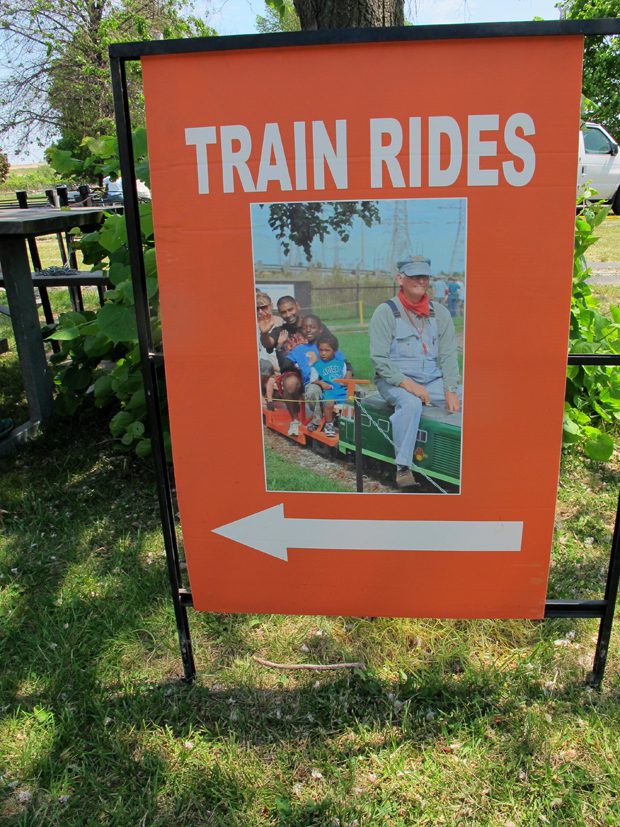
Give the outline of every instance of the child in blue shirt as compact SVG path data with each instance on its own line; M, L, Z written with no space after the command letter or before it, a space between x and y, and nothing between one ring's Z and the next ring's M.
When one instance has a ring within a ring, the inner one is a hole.
M319 358L317 343L317 337L324 332L329 332L323 325L319 317L314 315L307 315L302 321L302 329L308 343L298 345L287 354L286 361L281 364L281 369L291 370L291 361L301 374L303 385L306 386L311 383L310 375L311 367ZM344 355L339 349L335 355L347 362Z
M298 345L287 354L285 360L280 360L280 367L282 371L295 369L300 372L304 389L305 411L310 420L306 424L307 430L313 432L319 428L322 420L321 400L323 395L322 389L311 381L311 368L320 359L316 340L321 333L329 332L317 315L309 314L302 321L302 329L308 343ZM346 361L343 353L339 349L335 355ZM347 363L347 371L351 370L351 366Z
M346 378L347 369L346 362L343 356L337 353L339 345L336 337L332 333L324 332L315 339L318 350L319 358L311 367L310 378L311 383L318 385L323 391L323 413L325 421L324 432L326 436L335 436L334 417L334 405L338 402L344 402L347 396L346 387L334 380Z

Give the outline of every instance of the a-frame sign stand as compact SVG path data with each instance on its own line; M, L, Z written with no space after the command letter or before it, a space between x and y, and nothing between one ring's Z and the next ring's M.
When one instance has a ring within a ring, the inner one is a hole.
M145 386L157 488L166 556L185 679L190 682L196 674L187 609L192 606L192 593L184 587L177 540L172 487L164 450L158 377L164 366L163 353L154 352L142 248L125 64L145 56L284 47L317 46L330 44L448 40L513 37L604 35L620 34L620 21L608 19L593 20L474 24L442 26L417 26L402 28L288 33L269 35L255 35L117 44L110 46L111 68L121 169L125 195L125 209L142 367ZM598 689L603 678L608 653L620 578L620 504L619 500L609 558L605 591L601 599L561 599L545 601L545 618L599 618L599 629L592 671L588 677L589 685ZM619 365L620 356L613 354L570 354L567 363L578 365Z

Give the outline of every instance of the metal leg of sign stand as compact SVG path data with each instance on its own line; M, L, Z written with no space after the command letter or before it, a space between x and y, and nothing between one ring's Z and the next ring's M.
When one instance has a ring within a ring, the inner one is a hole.
M604 599L578 600L547 600L545 606L545 618L596 618L600 620L598 637L594 656L593 667L586 680L587 684L596 689L600 689L604 674L612 629L620 578L620 497L616 512L615 525L610 554Z
M593 667L592 671L588 677L589 686L599 689L603 678L610 641L620 577L620 497L619 499L611 550L604 601L603 614L600 623Z
M157 367L163 364L163 355L153 352L152 334L141 239L141 234L125 70L124 61L117 58L111 58L111 69L121 172L124 183L125 198L124 202L141 361L144 382L160 512L167 564L185 680L189 682L195 677L195 670L187 608L187 592L181 588L181 574L171 487L166 463L157 375Z
M355 439L355 454L356 476L356 488L357 492L364 492L363 479L363 457L362 434L361 405L361 392L356 390L354 394L354 417Z
M600 600L547 600L545 610L545 618L556 617L571 617L578 618L595 617L600 619L599 629L592 670L587 677L587 685L599 690L604 674L611 636L620 579L620 495L616 511L615 524L610 553L604 598ZM605 366L620 365L620 355L605 353L603 354L568 354L568 364Z
M620 498L619 498L608 568L605 594L603 600L547 600L545 608L545 618L600 618L599 629L592 670L587 677L587 685L599 690L604 676L612 629L616 602L620 579Z
M620 577L620 501L616 514L615 528L609 562L605 593L604 599L579 600L547 600L545 606L545 618L573 618L577 619L592 618L598 618L600 622L592 669L586 680L587 684L596 689L600 689L604 674L611 635Z
M167 565L185 680L190 683L196 674L187 609L188 601L182 598L182 592L187 593L181 586L182 581L171 486L165 455L157 374L157 365L163 363L162 355L149 353L147 357L148 365L144 373L149 420L154 448L153 452L157 489ZM139 337L150 335L150 330L141 332L139 323L138 328ZM155 451L155 441L159 447Z

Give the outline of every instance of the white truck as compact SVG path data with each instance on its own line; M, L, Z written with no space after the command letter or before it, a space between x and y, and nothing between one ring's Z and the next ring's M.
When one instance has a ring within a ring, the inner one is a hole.
M579 134L579 155L578 186L588 185L597 191L596 200L610 201L614 214L620 215L620 157L618 144L602 126L591 122L586 122Z

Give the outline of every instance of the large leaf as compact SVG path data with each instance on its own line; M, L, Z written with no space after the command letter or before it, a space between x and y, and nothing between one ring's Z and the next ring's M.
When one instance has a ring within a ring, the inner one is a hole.
M131 279L131 269L127 263L115 262L111 262L109 270L109 277L111 282L114 286L118 286L122 282Z
M610 459L613 453L614 443L612 438L606 434L599 431L597 435L590 437L585 444L584 449L587 456L594 460L601 461L606 461Z
M118 154L118 145L115 136L105 135L97 138L87 138L84 142L92 154L103 159L117 158Z
M120 411L110 420L110 431L113 436L120 436L134 420L134 416L126 411Z
M147 277L150 278L157 276L156 275L157 270L155 248L151 248L145 251L144 256L145 272Z
M132 437L134 439L138 439L143 436L145 429L144 424L139 421L135 420L131 423L130 423L126 430Z
M75 413L75 412L80 405L83 397L72 391L66 391L57 396L54 402L54 408L56 413L61 416L70 416Z
M94 394L97 406L102 406L112 399L114 395L111 377L107 373L97 379L94 384Z
M62 377L62 385L72 391L78 392L86 390L91 383L93 378L92 371L85 367L72 366L68 368Z
M115 344L122 342L138 342L136 321L133 308L128 307L112 303L106 303L99 311L98 318L100 331L106 336Z
M147 240L153 236L153 226L152 207L151 203L143 203L139 205L139 211L141 231L143 237Z
M140 387L132 394L131 398L127 404L127 409L135 412L141 410L145 410L146 406L146 397L144 388Z
M563 423L563 443L568 444L578 442L581 436L581 429L579 425L571 420L566 414Z
M102 228L99 233L99 243L103 248L109 252L114 252L127 245L127 231L124 216L116 215L107 215Z
M136 178L144 182L146 186L150 188L150 172L148 160L146 159L135 164L135 172Z
M110 296L113 297L116 302L119 302L123 305L129 307L133 307L134 305L133 285L131 279L125 279L117 286L115 290L111 292Z
M135 447L135 451L138 457L145 458L151 454L152 450L151 439L142 439Z
M147 295L150 300L157 294L158 290L158 282L156 277L147 277L146 279Z
M61 175L70 175L80 170L82 162L72 156L71 152L67 150L62 150L54 148L50 148L47 152L49 162L53 169Z
M112 344L107 336L101 333L96 333L98 335L86 337L84 343L84 351L87 356L92 359L98 358L102 358L112 350Z
M135 158L144 158L147 154L147 138L146 129L143 127L139 127L132 132L133 153Z
M81 334L79 328L75 326L71 327L58 328L55 332L51 333L47 338L59 341L68 341L78 339Z

